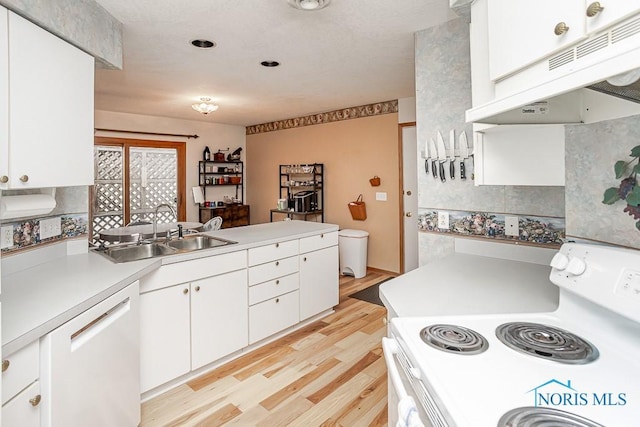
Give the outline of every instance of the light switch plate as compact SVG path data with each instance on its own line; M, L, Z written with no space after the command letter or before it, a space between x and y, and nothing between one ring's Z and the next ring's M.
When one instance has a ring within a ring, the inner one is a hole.
M13 227L11 226L4 226L0 228L0 248L4 249L5 248L9 248L13 246Z
M385 192L376 192L376 200L379 201L387 201L387 193Z
M442 211L438 211L438 228L441 229L449 229L450 225L449 218L449 212Z
M518 217L516 216L505 216L505 235L510 236L519 236L519 228Z

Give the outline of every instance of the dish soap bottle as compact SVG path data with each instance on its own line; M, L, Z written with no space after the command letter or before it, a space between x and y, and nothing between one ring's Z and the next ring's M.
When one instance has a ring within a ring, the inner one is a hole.
M208 146L206 146L203 153L203 157L204 161L210 161L210 150Z

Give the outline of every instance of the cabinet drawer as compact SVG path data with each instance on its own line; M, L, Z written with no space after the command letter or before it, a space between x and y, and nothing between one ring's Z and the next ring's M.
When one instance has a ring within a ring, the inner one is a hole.
M249 287L249 305L253 305L278 296L298 289L299 285L299 274L295 273L290 275L278 278Z
M187 261L164 265L145 276L140 279L140 291L141 293L159 289L170 286L188 282L246 268L247 262L246 251L234 252Z
M291 292L249 307L249 342L251 344L285 329L297 323L299 315L299 299L298 291Z
M36 427L40 425L40 386L39 381L36 381L2 407L2 424L6 426Z
M298 240L291 240L254 248L248 249L248 262L249 266L253 266L288 257L293 256L298 254Z
M8 362L8 366L2 374L2 403L4 404L19 392L39 378L39 341L34 342L10 355L3 357L3 369Z
M298 256L293 256L291 257L277 260L249 268L248 276L249 278L249 286L250 286L294 273L298 271Z
M338 232L333 232L325 233L314 236L299 239L299 252L304 253L321 249L328 247L338 245Z

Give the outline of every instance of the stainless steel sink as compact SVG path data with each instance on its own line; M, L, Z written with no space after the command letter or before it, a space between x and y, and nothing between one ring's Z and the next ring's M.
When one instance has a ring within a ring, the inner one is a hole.
M231 241L226 240L203 235L192 235L194 236L189 236L179 239L173 240L166 242L166 245L181 252L191 251L216 247L236 243Z
M114 245L98 252L104 255L116 263L121 263L175 254L195 251L223 246L238 243L233 241L202 235L192 235L186 237L168 241L145 241L139 244Z
M173 254L177 251L161 243L144 243L139 245L116 246L107 248L102 253L118 263L138 260Z

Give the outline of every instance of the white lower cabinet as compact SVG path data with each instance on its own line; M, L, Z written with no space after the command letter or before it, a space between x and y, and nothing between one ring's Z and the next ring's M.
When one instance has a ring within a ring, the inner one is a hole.
M34 342L10 355L3 357L2 382L2 425L7 426L16 426L27 427L40 425L41 408L40 403L42 398L40 390L39 373L39 341Z
M331 308L338 304L339 300L338 263L338 232L331 232L300 239L299 271L300 275L300 321L304 320Z
M201 279L141 294L141 349L140 353L141 367L141 391L145 392L214 361L248 345L247 283L246 269Z
M41 414L40 407L40 402L41 398L40 391L40 381L36 381L5 404L2 408L2 424L7 427L17 426L24 427L35 427L40 426L40 418Z
M141 334L140 357L141 361L140 372L141 391L144 392L182 375L190 372L190 336L189 329L190 315L189 311L190 300L188 283L141 294L140 299L140 322Z
M306 319L323 311L330 309L338 304L339 300L338 263L338 246L332 246L327 248L303 254L300 255L300 266L299 268L300 280L299 290L300 294L300 320Z
M251 248L246 251L240 251L163 266L141 279L141 358L141 392L144 393L210 364L296 325L301 321L328 310L338 304L338 232L330 232Z
M212 277L196 281L191 283L191 370L197 369L211 362L234 352L248 345L247 286L247 276L246 269L218 276Z
M250 343L254 343L276 333L296 324L299 320L299 311L298 290L269 299L249 307L249 317L250 321L249 328L249 339Z

